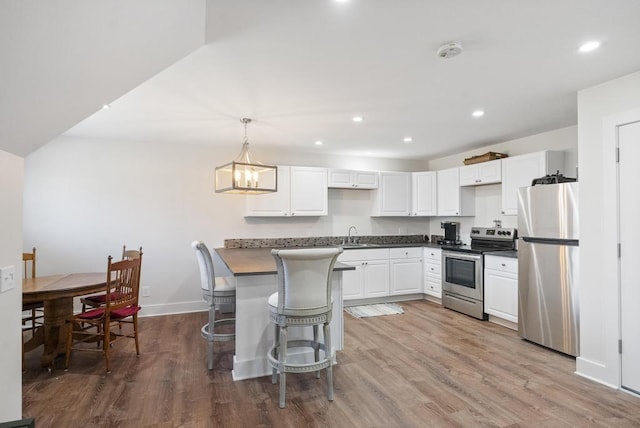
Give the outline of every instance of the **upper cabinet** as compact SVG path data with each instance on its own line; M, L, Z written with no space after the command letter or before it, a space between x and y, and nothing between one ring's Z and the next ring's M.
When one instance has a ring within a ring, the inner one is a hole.
M378 171L361 171L338 169L329 169L328 187L331 188L366 189L374 189L378 188Z
M278 191L274 193L246 196L246 217L320 216L326 216L328 212L328 202L327 169L314 167L278 166Z
M409 216L411 207L411 173L403 172L379 172L379 188L373 191L373 203L372 216Z
M411 174L412 180L412 193L411 216L437 216L437 173L434 171L428 171L426 172L415 172Z
M437 216L471 216L475 215L475 189L472 187L460 187L459 167L437 171Z
M564 166L564 153L555 151L542 151L528 154L510 157L502 159L502 214L509 215L517 215L517 190L521 187L526 187L531 185L533 179L556 173L558 171L563 172Z
M498 159L498 160L489 161L465 166L459 168L459 172L460 186L470 186L490 184L501 182L502 176L502 160Z

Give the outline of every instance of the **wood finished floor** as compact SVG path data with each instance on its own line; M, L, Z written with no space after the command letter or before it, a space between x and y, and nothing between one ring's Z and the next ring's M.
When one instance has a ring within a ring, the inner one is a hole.
M199 333L206 317L204 313L176 315L141 319L141 356L137 358L132 340L117 344L112 359L112 373L105 374L102 356L90 353L74 353L68 371L56 370L51 374L39 367L39 350L27 354L27 370L23 377L23 415L36 418L36 427L301 427L467 427L486 426L509 427L640 427L640 398L613 390L575 375L575 360L521 340L514 331L491 323L478 321L425 301L401 302L406 314L362 319L355 319L345 314L345 350L338 354L339 365L334 368L335 401L327 402L324 375L317 381L312 374L289 375L287 382L287 408L278 409L278 386L270 384L270 377L234 382L231 377L233 342L217 344L216 369L210 372L205 367L206 346Z

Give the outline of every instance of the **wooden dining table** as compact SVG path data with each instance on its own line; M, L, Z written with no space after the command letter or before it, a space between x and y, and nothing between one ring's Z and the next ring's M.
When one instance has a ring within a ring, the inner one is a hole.
M31 351L44 343L44 348L41 360L41 366L52 370L56 356L66 353L66 338L67 334L66 320L73 315L73 297L105 291L107 280L106 273L73 273L69 274L52 275L23 279L23 303L44 302L44 324L36 328L32 338L24 344L24 352Z

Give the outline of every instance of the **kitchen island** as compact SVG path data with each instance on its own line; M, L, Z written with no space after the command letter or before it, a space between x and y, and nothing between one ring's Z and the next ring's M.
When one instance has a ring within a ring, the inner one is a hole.
M273 343L273 327L270 323L267 306L268 297L276 291L277 271L275 261L271 253L271 248L254 248L238 249L220 248L215 250L221 260L231 272L236 286L236 328L235 351L232 375L234 380L239 380L271 375L271 368L268 362L267 353ZM333 317L331 323L331 339L335 362L335 351L343 349L342 271L353 270L353 267L335 263L332 281L333 305ZM305 361L309 358L313 358L313 353L296 353L295 349L289 355L293 358L299 358ZM296 338L301 333L301 328L291 329L290 338ZM297 336L295 330L299 330Z

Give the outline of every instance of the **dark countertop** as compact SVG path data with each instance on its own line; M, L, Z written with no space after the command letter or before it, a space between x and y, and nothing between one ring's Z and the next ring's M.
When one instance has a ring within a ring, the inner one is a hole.
M216 252L234 276L261 275L275 275L277 272L275 261L271 253L271 248L251 248L239 249L217 248ZM334 267L334 271L355 270L355 267L345 265L341 263L337 262Z

